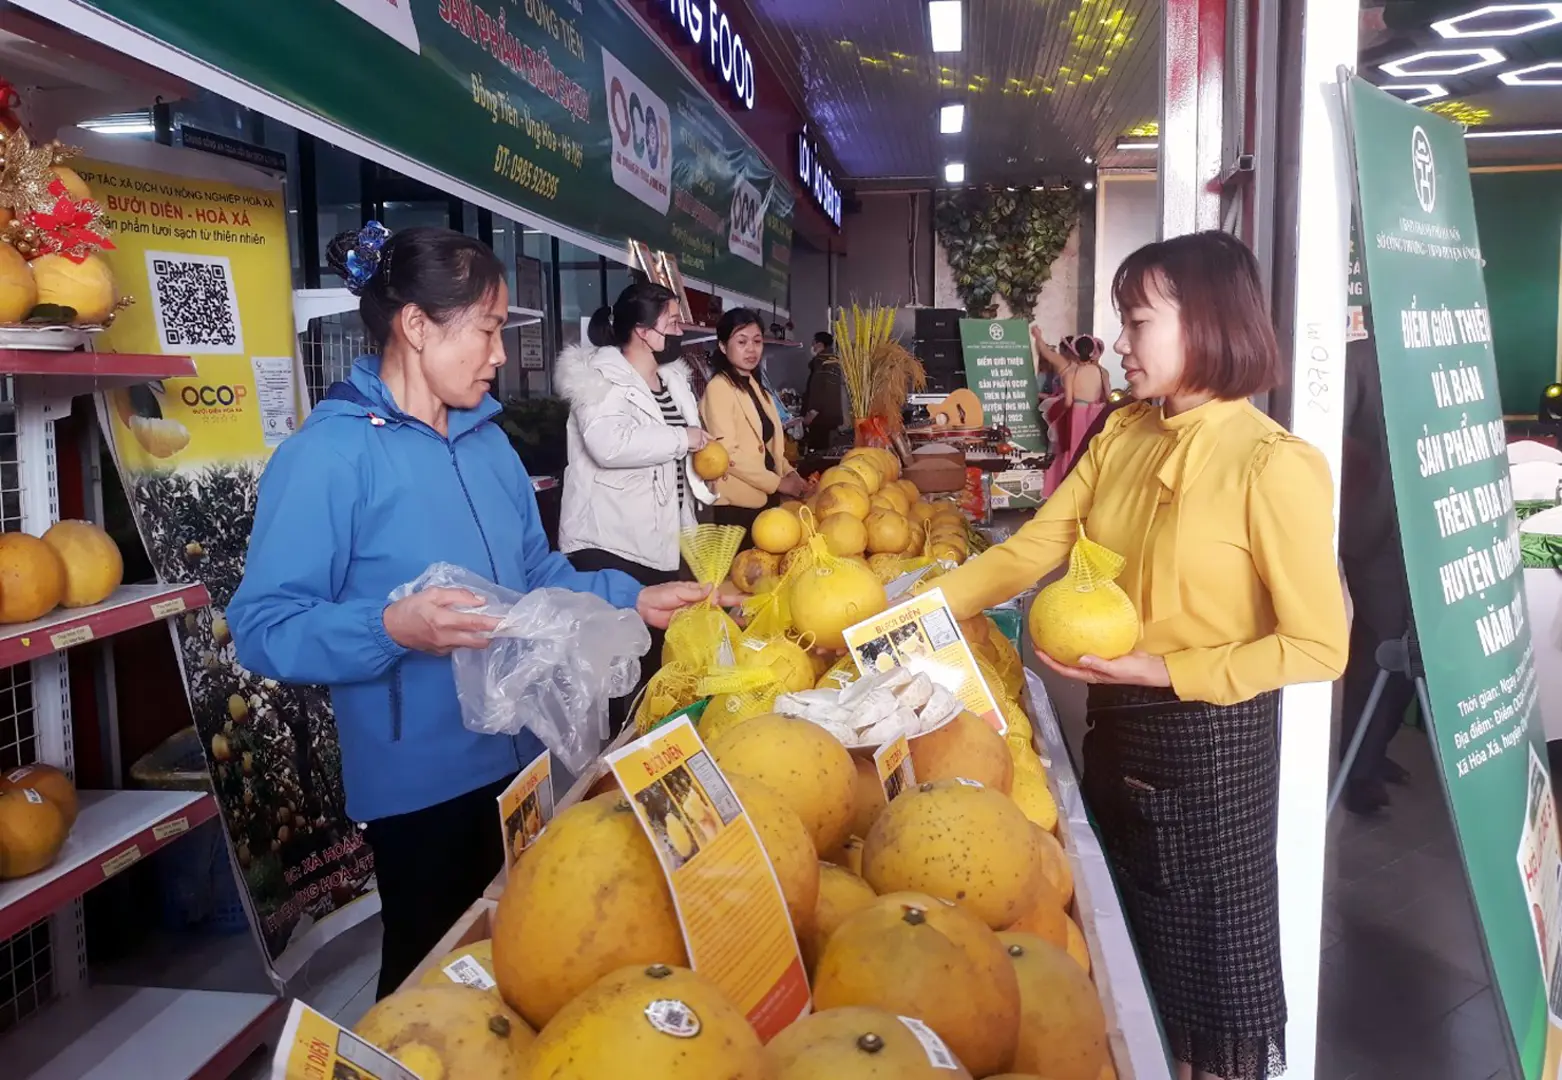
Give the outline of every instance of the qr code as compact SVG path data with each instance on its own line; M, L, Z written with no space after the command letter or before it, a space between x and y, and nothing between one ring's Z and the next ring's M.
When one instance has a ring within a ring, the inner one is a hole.
M940 609L927 614L922 620L922 627L933 649L937 651L955 643L959 636L946 610Z
M148 279L159 338L164 352L186 352L204 354L243 354L242 330L230 262L227 257L182 253L146 252Z

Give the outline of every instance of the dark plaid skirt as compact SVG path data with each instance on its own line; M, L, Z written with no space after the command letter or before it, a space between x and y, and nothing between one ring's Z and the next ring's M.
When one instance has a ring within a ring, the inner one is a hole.
M1082 789L1098 823L1173 1056L1225 1080L1263 1080L1283 1071L1286 1013L1280 947L1276 845L1278 802L1278 692L1230 707L1179 701L1168 690L1096 685L1090 691Z

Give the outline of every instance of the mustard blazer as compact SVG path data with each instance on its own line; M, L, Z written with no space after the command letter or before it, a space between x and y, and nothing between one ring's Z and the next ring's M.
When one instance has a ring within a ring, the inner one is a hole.
M707 432L722 443L730 457L728 472L712 484L717 496L717 504L762 509L777 490L783 476L790 471L785 454L785 436L772 396L755 380L755 391L761 406L772 422L774 435L769 449L779 471L766 471L760 417L748 392L721 373L709 379L700 406L701 419Z

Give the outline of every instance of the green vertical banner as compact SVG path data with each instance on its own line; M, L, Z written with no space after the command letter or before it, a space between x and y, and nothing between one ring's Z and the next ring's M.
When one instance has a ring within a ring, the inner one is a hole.
M1557 968L1559 851L1526 607L1489 313L1462 129L1353 78L1346 87L1358 196L1358 246L1371 299L1392 473L1415 625L1423 655L1434 745L1501 1005L1526 1080L1557 1075L1558 1021L1546 987Z
M1009 442L1017 454L1036 454L1043 451L1045 442L1040 420L1033 355L1028 322L1020 319L996 320L962 319L960 325L963 359L968 388L976 394L988 425L1002 425L1009 430Z

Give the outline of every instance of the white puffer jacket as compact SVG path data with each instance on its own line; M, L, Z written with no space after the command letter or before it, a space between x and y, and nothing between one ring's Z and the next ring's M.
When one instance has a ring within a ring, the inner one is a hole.
M680 564L679 532L695 523L695 505L679 506L678 475L689 457L687 431L666 424L652 392L617 348L567 347L555 365L554 386L571 407L567 428L568 460L563 486L559 546L564 553L585 549L604 550L657 570L676 570ZM658 372L690 427L700 426L698 406L684 374L676 365L666 365ZM706 495L703 485L690 484L695 499Z

